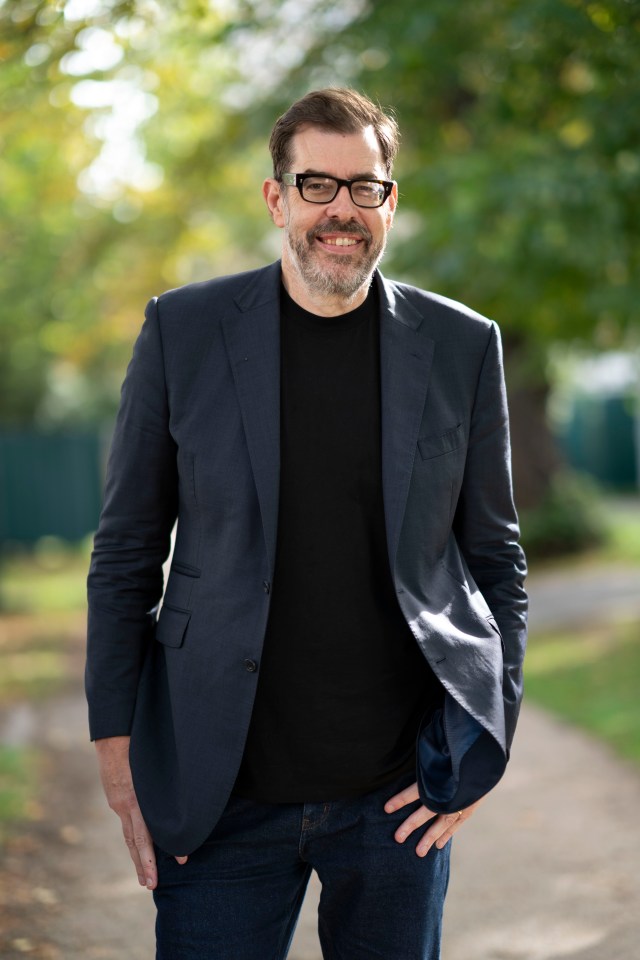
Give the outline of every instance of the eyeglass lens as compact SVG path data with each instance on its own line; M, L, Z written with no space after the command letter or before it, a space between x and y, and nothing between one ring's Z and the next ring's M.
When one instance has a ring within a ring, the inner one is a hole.
M332 178L326 177L306 177L302 184L302 197L309 202L325 203L333 200L338 191L338 182ZM360 180L350 183L350 191L351 197L355 204L364 207L376 207L381 205L385 198L385 190L383 185L374 181Z

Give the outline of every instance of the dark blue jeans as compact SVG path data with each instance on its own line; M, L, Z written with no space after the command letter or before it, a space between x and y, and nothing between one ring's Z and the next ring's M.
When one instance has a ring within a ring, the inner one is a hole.
M439 960L442 913L449 872L449 843L442 851L433 846L424 859L414 853L419 830L401 845L394 840L394 831L419 803L387 815L382 808L387 799L414 780L410 776L355 800L306 804L264 804L233 797L209 839L182 865L157 849L159 881L154 896L157 908L157 960L285 960L312 868L317 870L322 886L319 914L319 933L324 960Z

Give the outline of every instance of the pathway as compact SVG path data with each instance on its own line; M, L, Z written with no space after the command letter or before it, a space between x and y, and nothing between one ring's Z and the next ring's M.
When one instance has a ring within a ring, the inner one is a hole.
M455 840L451 886L445 918L444 960L637 960L640 953L640 832L637 828L637 811L640 804L640 774L586 736L527 704L523 711L512 760L504 780ZM0 889L1 928L7 931L0 943L0 957L45 960L150 960L153 956L153 905L150 896L139 888L121 841L117 819L106 809L97 780L93 749L86 739L86 711L82 698L77 695L13 714L3 739L44 742L50 787L33 830L11 846L4 867L5 884ZM561 622L640 613L640 571L611 569L547 575L531 579L532 624L537 630ZM315 927L317 884L311 885L289 960L321 960Z

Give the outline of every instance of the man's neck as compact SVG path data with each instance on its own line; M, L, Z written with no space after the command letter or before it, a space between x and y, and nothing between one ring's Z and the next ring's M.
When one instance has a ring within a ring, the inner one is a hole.
M361 305L367 298L371 282L371 278L357 290L353 297L345 297L316 293L308 288L297 274L286 267L283 262L282 271L282 279L284 287L292 300L305 310L318 316L331 317L351 312Z

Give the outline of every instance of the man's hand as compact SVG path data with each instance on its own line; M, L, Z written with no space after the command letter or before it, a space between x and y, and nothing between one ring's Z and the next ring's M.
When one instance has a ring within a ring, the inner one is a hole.
M141 813L134 790L129 761L129 737L121 736L96 740L96 747L102 783L109 806L120 817L125 841L136 870L140 885L152 890L157 886L157 871L155 855L152 840ZM175 857L179 863L186 863L187 857Z
M462 824L470 817L482 800L479 801L456 813L437 815L422 804L400 825L395 834L396 842L403 843L411 833L422 826L428 821L435 817L432 823L422 836L416 847L417 856L424 857L435 842L437 849L442 849ZM392 813L419 799L417 783L415 783L389 799L384 808L386 813Z

